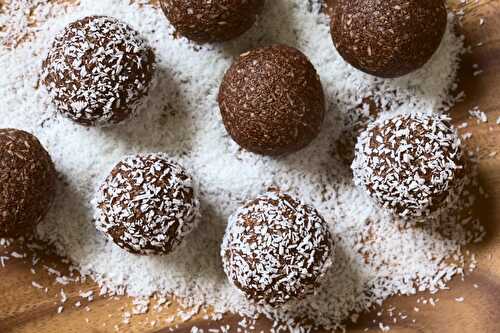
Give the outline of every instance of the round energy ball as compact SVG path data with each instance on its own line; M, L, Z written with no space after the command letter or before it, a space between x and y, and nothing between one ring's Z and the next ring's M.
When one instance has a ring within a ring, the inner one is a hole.
M449 118L443 115L430 115L417 113L409 115L401 115L384 120L379 120L371 124L359 137L355 150L355 158L352 164L354 183L364 189L382 206L398 216L411 219L422 217L431 217L454 201L462 191L465 183L465 168L460 139L456 131L449 122Z
M428 61L438 48L446 29L447 21L447 11L443 0L331 0L330 6L331 18L331 35L337 50L344 59L353 66L362 71L375 76L386 78L391 78L405 75L423 66Z
M148 91L153 77L155 65L155 57L152 50L136 31L126 24L112 17L98 16L89 16L69 24L62 32L57 35L47 56L42 65L41 81L46 87L50 97L60 113L78 123L87 126L104 126L119 123L131 117Z
M0 129L0 178L0 236L13 237L18 237L30 232L46 215L55 196L56 190L56 172L51 158L38 139L31 134L21 130L13 129Z
M235 61L225 75L219 91L218 101L223 121L228 132L235 142L245 149L258 154L269 155L277 155L295 152L305 147L319 134L325 113L325 99L320 79L315 69L306 56L296 49L282 45L274 45L269 47L259 48L243 54Z
M202 43L220 42L233 39L241 35L252 27L264 6L265 0L160 0L161 7L165 15L175 29L177 35L183 36L197 43L204 44Z
M141 255L158 254L167 254L173 251L182 241L185 236L194 228L199 205L193 187L192 179L186 170L163 154L154 154L138 155L126 157L117 164L99 188L95 199L96 211L95 221L97 229L105 234L120 247L132 253Z
M306 205L287 194L273 190L247 203L241 207L230 217L221 248L221 253L224 270L231 282L246 294L248 298L258 303L274 306L285 303L294 299L299 299L313 292L319 286L321 279L332 264L333 248L333 241L326 222L312 206Z

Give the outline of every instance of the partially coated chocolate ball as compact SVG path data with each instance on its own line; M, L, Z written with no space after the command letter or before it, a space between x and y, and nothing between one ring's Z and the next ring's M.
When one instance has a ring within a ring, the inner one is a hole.
M438 48L445 32L447 23L447 11L443 0L330 0L331 22L331 35L337 50L344 59L353 66L362 71L375 76L386 78L390 78L402 76L421 68L432 56Z
M354 183L366 191L381 206L398 216L409 219L416 219L435 216L443 209L455 202L465 186L465 169L464 158L460 139L455 129L449 122L449 118L443 115L432 115L418 113L409 115L401 115L372 123L359 137L355 151L355 158L352 165L354 179Z
M183 36L197 43L206 43L227 41L235 38L241 35L252 27L264 6L265 0L160 0L161 7L165 15L172 25L176 30L176 34Z
M29 233L46 215L55 196L56 172L51 158L38 139L31 134L21 130L13 129L0 129L0 236L13 237L22 236Z
M142 154L126 157L117 164L99 188L95 201L96 209L96 227L118 246L134 254L146 255L171 253L194 228L199 206L192 179L185 169L162 153L156 154Z
M235 61L225 75L219 91L218 101L223 121L228 132L235 142L245 149L258 154L269 155L277 155L295 152L307 146L319 134L325 113L325 99L320 79L314 67L305 55L297 49L283 45L275 45L267 47L256 49L243 54Z
M133 116L137 108L148 92L153 76L155 65L155 57L153 51L139 33L126 24L112 17L98 16L89 16L69 24L62 32L58 34L42 66L42 81L46 87L51 98L60 113L78 123L87 126L106 126L119 123Z
M333 250L333 241L327 224L315 208L300 201L285 193L276 190L272 190L241 206L230 218L221 248L221 253L224 269L230 281L250 299L258 303L276 306L296 299L300 299L315 291L322 281L323 277L332 264Z

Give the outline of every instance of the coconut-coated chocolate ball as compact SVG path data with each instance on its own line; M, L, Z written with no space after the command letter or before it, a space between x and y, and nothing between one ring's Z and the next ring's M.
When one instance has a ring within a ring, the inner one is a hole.
M431 57L439 47L447 25L447 11L443 0L330 0L331 22L331 33L335 46L342 57L353 66L362 71L378 77L391 78L405 75L423 66Z
M51 158L38 139L31 134L21 130L13 129L0 129L0 236L13 237L21 236L31 231L46 215L55 196L56 172Z
M48 91L50 97L60 113L78 123L87 126L104 126L119 123L131 117L144 97L148 92L153 76L155 65L155 57L153 51L139 33L126 24L112 17L98 16L89 16L69 24L64 30L57 35L47 57L43 62L41 79Z
M156 154L143 154L126 157L115 166L99 188L95 199L96 211L95 221L97 229L103 232L110 239L120 247L132 253L141 255L158 254L167 254L173 251L182 241L187 234L194 228L199 205L194 191L192 178L185 169L162 153Z
M409 115L400 115L384 120L379 120L371 124L360 136L356 145L355 156L352 166L354 177L354 183L364 189L379 204L398 216L411 219L416 218L433 216L451 203L455 201L464 188L465 180L465 165L459 137L456 131L449 122L449 118L443 115L432 115L418 113Z
M320 79L315 69L306 56L297 49L282 45L274 45L267 47L256 49L243 54L235 61L225 75L219 91L218 101L223 121L228 132L235 142L245 149L255 153L267 155L276 155L289 153L297 151L305 147L319 134L325 113L325 99Z
M197 43L206 43L227 41L235 38L241 35L253 26L256 20L257 16L261 13L264 6L265 0L160 0L161 7L165 15L175 29L177 35L183 36Z
M288 194L273 190L248 202L240 208L230 217L221 248L223 267L231 283L244 292L248 298L258 303L274 306L293 300L302 298L316 290L328 268L332 265L333 241L327 225L316 209L299 201Z

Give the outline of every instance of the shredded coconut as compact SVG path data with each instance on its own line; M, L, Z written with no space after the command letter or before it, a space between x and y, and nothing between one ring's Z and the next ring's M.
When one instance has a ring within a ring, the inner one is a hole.
M12 29L0 36L7 39L14 36L17 48L0 48L0 94L2 113L0 126L20 128L34 133L49 151L61 176L56 201L49 215L38 229L39 238L54 244L59 253L68 257L83 275L90 275L101 286L101 293L147 297L155 293L174 294L187 306L211 305L217 313L232 312L250 316L260 312L291 329L296 324L292 318L301 317L331 329L342 327L342 322L352 314L362 312L396 294L414 294L419 290L437 291L444 288L454 275L459 274L453 259L463 246L484 236L484 230L474 218L464 222L451 212L445 221L420 228L403 227L369 201L365 194L353 186L349 168L334 147L342 134L353 131L359 119L368 114L367 99L371 100L388 116L416 111L426 113L449 110L456 100L451 95L463 46L463 38L454 35L452 14L441 47L425 67L405 77L389 80L381 80L356 71L342 60L332 45L327 16L318 12L318 6L302 0L269 0L260 21L246 34L237 40L223 44L196 46L183 38L174 39L173 32L160 10L144 1L100 0L80 0L78 6L65 8L55 2L38 0L46 12L39 16L39 25L18 35ZM225 277L219 253L227 219L242 202L255 197L273 185L290 192L316 208L329 224L331 233L339 238L336 244L335 263L318 292L298 304L272 311L256 307L237 292ZM149 93L136 119L120 126L102 129L81 127L57 115L45 91L38 85L41 65L56 34L69 23L88 15L106 15L118 18L140 32L154 49L157 63L156 79L158 83ZM223 74L235 56L252 48L275 42L284 43L298 48L308 55L321 77L329 105L321 135L308 147L293 155L276 158L257 156L243 151L228 137L221 121L216 98ZM97 232L92 221L92 200L99 181L125 155L159 151L167 153L190 170L199 186L202 222L184 241L184 245L168 256L139 257L122 250ZM13 10L0 15L1 22L9 22L23 16ZM70 278L58 277L58 283L66 284Z

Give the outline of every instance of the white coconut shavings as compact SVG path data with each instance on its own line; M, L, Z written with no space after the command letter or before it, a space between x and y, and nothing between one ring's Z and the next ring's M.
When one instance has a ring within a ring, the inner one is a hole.
M471 118L475 118L478 124L482 123L486 123L488 122L488 118L486 114L480 110L481 109L477 106L475 106L471 111L470 109L469 114Z
M0 6L0 44L4 47L11 48L15 47L20 43L28 38L30 33L38 30L33 23L41 20L45 20L50 14L61 14L64 9L62 6L54 6L45 0L5 0Z
M273 184L315 206L329 224L332 234L337 236L335 263L317 294L296 305L265 314L274 319L290 324L293 317L306 317L316 324L334 328L353 313L361 312L395 294L413 294L420 290L438 291L459 271L448 261L467 243L480 239L484 231L474 220L464 223L453 214L444 223L427 225L423 228L402 227L371 203L363 193L351 184L349 166L341 163L333 147L338 137L353 125L351 115L368 96L385 110L386 114L447 110L456 100L450 96L463 47L462 38L454 36L452 16L440 49L426 66L413 74L394 80L382 80L360 73L344 62L334 49L330 38L327 16L308 11L308 2L300 0L280 0L268 1L261 19L247 34L233 42L208 46L195 46L184 39L173 39L172 30L160 10L141 1L132 3L118 0L81 0L80 5L40 25L31 41L22 42L15 50L0 49L0 67L4 72L0 79L1 117L0 127L15 127L33 132L48 149L61 176L56 203L37 233L42 239L54 243L59 252L69 257L82 273L92 276L107 293L147 296L157 292L176 294L185 305L211 304L216 312L230 311L251 316L260 311L230 285L223 272L219 252L227 219L243 201L256 196ZM41 64L55 35L69 23L88 15L109 15L126 22L141 33L155 50L157 65L156 77L158 84L152 89L137 118L124 125L107 129L84 128L58 116L38 83ZM220 118L216 98L222 76L235 56L254 47L266 45L274 42L284 43L298 48L308 55L321 77L329 107L321 135L307 148L288 157L268 158L243 152L228 138ZM165 257L140 257L129 254L110 242L96 230L92 222L92 197L99 182L117 161L127 154L164 151L193 172L193 178L198 182L203 220L175 253ZM467 198L465 206L473 199Z

